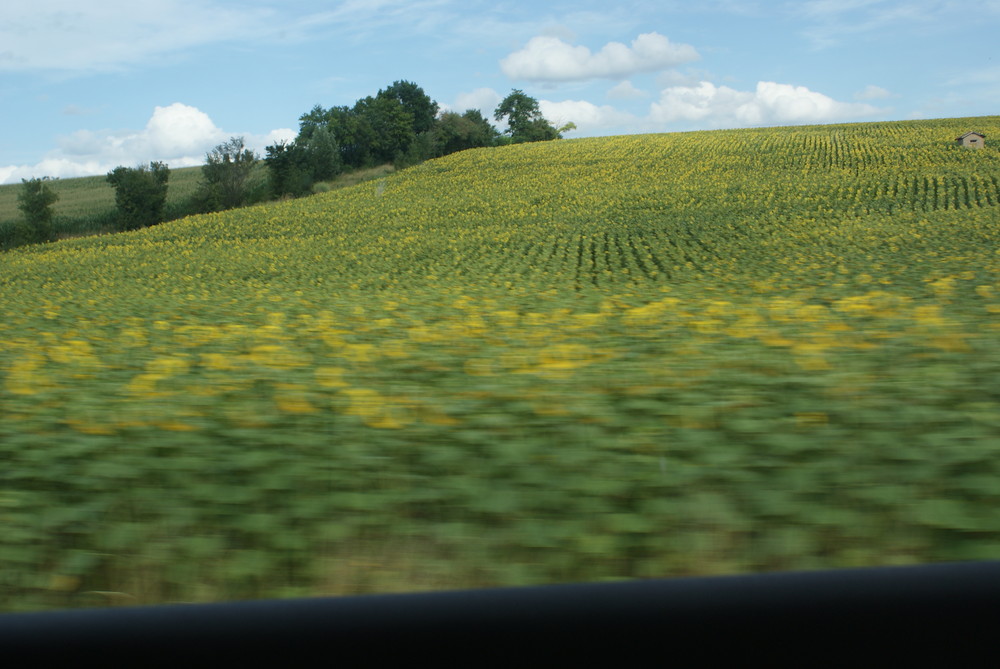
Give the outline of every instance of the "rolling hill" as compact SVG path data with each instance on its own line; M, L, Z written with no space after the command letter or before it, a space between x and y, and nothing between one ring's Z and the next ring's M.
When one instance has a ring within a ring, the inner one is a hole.
M1000 558L1000 284L1000 117L960 119L681 133L568 140L460 152L380 179L312 197L173 221L140 231L23 248L0 255L0 502L0 605L9 610L129 602L201 601ZM952 140L970 129L987 135L985 149L963 150Z

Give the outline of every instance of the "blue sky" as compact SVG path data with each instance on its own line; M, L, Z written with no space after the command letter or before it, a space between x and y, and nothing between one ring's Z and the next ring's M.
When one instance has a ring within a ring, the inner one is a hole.
M275 140L295 136L299 116L315 106L350 105L399 79L416 82L445 109L480 108L489 118L500 99L516 87L539 100L545 116L558 125L571 120L579 127L567 137L781 125L992 115L1000 113L1000 0L811 0L799 2L741 0L569 2L449 0L161 0L35 1L2 3L0 18L0 184L34 176L69 177L105 173L114 167L162 160L174 167L202 164L206 152L231 136L241 135L259 152Z

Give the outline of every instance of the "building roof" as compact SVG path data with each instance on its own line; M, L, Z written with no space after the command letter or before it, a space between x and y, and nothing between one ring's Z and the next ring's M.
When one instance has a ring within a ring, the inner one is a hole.
M984 134L977 132L971 131L966 133L956 138L956 141L961 140L971 135L975 135L982 138L986 139Z

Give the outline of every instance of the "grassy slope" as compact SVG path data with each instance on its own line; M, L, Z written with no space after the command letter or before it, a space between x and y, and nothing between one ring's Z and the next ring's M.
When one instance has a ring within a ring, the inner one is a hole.
M49 186L60 196L53 208L58 228L74 228L68 219L94 219L105 215L114 210L114 191L103 176L55 180ZM168 207L180 207L195 193L202 176L200 167L172 169L168 186ZM342 175L335 179L317 186L316 191L327 191L351 186L369 179L380 177L392 172L390 164ZM0 185L0 222L17 220L21 215L17 207L17 197L22 185L18 184ZM262 164L255 176L259 179L266 179L266 171Z
M989 558L998 555L1000 360L997 332L1000 151L960 151L950 141L969 128L997 136L1000 118L988 118L585 139L464 152L356 187L299 200L172 222L144 231L17 250L0 257L0 455L7 464L0 554L9 562L0 591L5 607L67 606L103 601L90 591L126 593L142 603L456 587Z
M107 182L104 176L86 177L54 180L49 186L60 198L52 208L57 217L70 218L99 216L114 208L114 190ZM192 195L201 177L201 167L171 169L168 185L168 204L179 204ZM0 221L17 219L21 215L17 208L17 197L21 184L0 185Z

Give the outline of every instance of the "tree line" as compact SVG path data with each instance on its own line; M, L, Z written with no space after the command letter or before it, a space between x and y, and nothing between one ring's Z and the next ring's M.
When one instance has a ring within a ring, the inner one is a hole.
M373 95L360 99L352 106L316 107L299 117L299 131L294 140L278 142L265 148L266 179L255 176L261 157L246 147L243 137L235 137L207 152L198 189L179 215L226 210L270 199L297 197L313 192L314 186L346 172L389 163L400 169L466 149L559 139L576 125L569 123L558 129L542 115L537 100L515 88L494 110L493 120L507 124L501 133L479 110L444 111L414 82L397 81ZM137 167L117 167L105 176L115 191L115 228L126 231L154 225L164 220L170 169L160 161ZM49 187L48 178L23 180L17 203L24 218L8 231L0 246L8 247L54 240L52 206L59 198Z
M326 109L318 105L299 118L299 133L294 140L266 147L266 156L273 197L296 196L308 193L314 183L332 178L344 171L389 163L402 168L462 150L506 144L558 139L565 132L576 128L572 123L558 129L542 116L537 100L516 89L499 104L494 113L494 121L506 121L508 127L502 134L476 109L469 109L460 114L452 111L440 112L439 105L413 82L397 81L375 95L358 100L352 107L337 106Z

